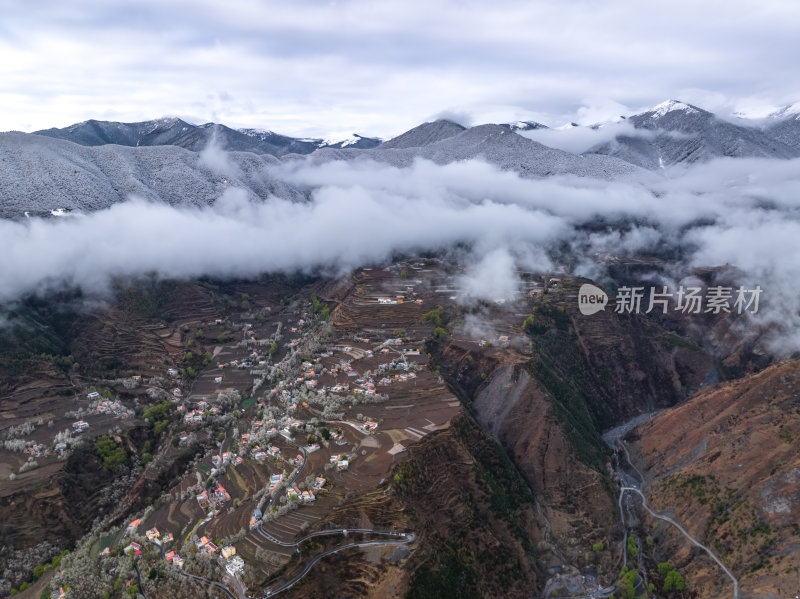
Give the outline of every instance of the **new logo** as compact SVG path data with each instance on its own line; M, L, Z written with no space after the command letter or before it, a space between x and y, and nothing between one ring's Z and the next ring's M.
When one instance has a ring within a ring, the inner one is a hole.
M600 288L592 284L585 283L580 288L578 296L578 305L580 312L584 315L591 315L603 310L608 302L608 295Z

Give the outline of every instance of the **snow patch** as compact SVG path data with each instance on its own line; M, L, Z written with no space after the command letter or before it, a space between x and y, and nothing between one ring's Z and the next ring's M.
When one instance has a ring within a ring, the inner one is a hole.
M258 139L261 141L265 141L276 134L272 130L249 128L244 129L239 129L239 132L251 137Z
M698 110L682 102L674 100L668 100L658 105L653 108L651 118L658 118L664 116L670 112L677 111L681 111L690 114L699 112Z
M798 102L793 104L785 106L769 115L770 118L783 119L789 119L800 120L800 102Z
M327 137L322 140L321 147L326 146L341 145L339 146L343 148L350 145L357 144L361 137L356 134L351 134L343 137L335 136Z

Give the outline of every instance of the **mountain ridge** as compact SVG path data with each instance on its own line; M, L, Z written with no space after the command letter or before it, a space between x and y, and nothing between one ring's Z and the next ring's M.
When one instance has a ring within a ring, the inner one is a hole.
M86 146L95 146L111 144L132 147L174 145L194 151L201 151L212 142L230 151L247 151L259 154L268 154L278 157L288 153L308 154L321 147L345 147L349 145L365 148L377 146L381 140L354 134L355 140L327 140L312 138L298 138L260 129L234 129L218 123L191 124L177 117L166 117L154 120L126 123L91 119L62 128L53 128L36 131L32 134L60 139Z

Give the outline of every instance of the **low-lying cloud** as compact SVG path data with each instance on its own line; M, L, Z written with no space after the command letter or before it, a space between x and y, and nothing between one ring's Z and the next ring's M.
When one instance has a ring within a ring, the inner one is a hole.
M609 122L592 126L570 126L554 129L545 128L517 132L521 135L550 147L563 150L575 154L581 154L603 144L609 143L614 144L618 137L633 137L647 139L652 139L658 135L662 136L666 135L677 138L685 138L690 136L675 131L655 130L636 128L628 121L622 120L617 122Z
M513 295L519 285L517 270L547 272L555 261L571 264L577 274L602 277L604 258L654 252L670 257L666 274L679 281L697 267L730 265L741 270L744 285L763 287L761 318L781 324L787 349L800 349L800 176L800 162L736 159L668 170L662 177L640 182L608 182L575 177L527 179L476 160L440 166L420 159L407 169L367 162L332 162L316 165L300 161L271 168L270 175L311 192L308 202L294 202L274 197L255 202L242 190L230 189L211 206L203 208L178 208L134 198L104 210L56 219L28 219L20 222L0 221L0 233L5 249L0 301L8 302L25 295L73 284L99 294L107 290L112 277L156 273L163 277L244 277L270 271L344 273L357 266L384 261L394 254L469 247L464 277L456 283L465 294L489 300Z

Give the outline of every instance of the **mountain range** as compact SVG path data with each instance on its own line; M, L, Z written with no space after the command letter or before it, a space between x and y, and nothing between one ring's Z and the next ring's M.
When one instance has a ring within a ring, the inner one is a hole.
M136 147L173 145L200 152L212 141L230 151L240 151L279 156L289 153L308 154L321 147L345 147L370 148L381 144L381 139L365 137L355 134L348 139L335 141L320 139L290 137L270 131L251 128L236 130L220 124L210 123L194 125L177 118L164 118L156 120L132 123L123 123L108 121L89 120L60 129L54 128L35 132L35 134L69 141L86 146L98 146L110 144Z
M49 129L29 134L16 132L0 133L0 217L13 218L62 210L99 210L133 195L174 205L203 205L214 202L228 187L238 187L256 199L274 195L289 199L302 199L306 192L271 176L267 167L298 160L321 163L339 160L369 160L404 168L420 157L441 164L480 158L500 168L531 178L566 175L612 180L634 177L650 177L667 167L726 157L747 157L788 159L800 157L800 111L790 106L761 121L730 121L691 104L671 100L622 120L632 126L578 155L553 148L527 137L526 133L547 128L533 121L480 125L468 128L447 119L424 123L387 141L355 134L347 140L333 141L292 137L255 129L237 130L218 124L193 125L175 117L131 124L91 120L60 129ZM596 124L591 129L600 129L611 124Z

